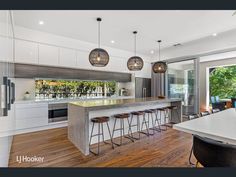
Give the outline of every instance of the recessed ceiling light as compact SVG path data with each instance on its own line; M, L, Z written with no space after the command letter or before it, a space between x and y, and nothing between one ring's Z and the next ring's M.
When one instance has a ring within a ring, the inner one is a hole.
M213 33L212 36L217 36L217 33Z
M116 42L113 40L109 41L113 44Z
M154 54L154 50L151 50L150 53L153 54Z
M40 20L38 23L39 25L43 25L44 23L44 21Z

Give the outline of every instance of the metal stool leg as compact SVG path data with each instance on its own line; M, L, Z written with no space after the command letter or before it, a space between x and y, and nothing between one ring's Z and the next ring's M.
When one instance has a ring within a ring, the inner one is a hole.
M99 129L98 127L98 153L96 154L99 154L100 148L100 122L98 125Z
M148 136L150 135L149 130L147 124L147 122L145 116L145 112L143 115L143 119L140 133L142 133ZM143 132L142 127L143 129L143 124L145 124L147 133Z
M122 134L123 126L122 128L123 123L122 125L122 119L120 119L120 146L122 143L122 136L123 138Z
M130 139L133 143L134 141L134 139L132 135L131 125L129 121L129 117L127 118L128 128L128 135L127 135L123 137ZM123 123L123 128L124 126L124 121ZM131 132L131 137L130 135Z
M166 128L160 130L165 131L167 130L166 124L165 126L166 122L166 111L158 111L160 112L160 117L161 121L163 116L164 119L162 120L164 121L164 125L162 125ZM163 112L163 114L161 113Z
M93 122L92 127L90 138L89 147L91 144L92 136L93 134L94 124Z
M156 121L157 123L158 128L155 129L160 132L161 132L161 125L160 127L161 123L160 121L159 123L158 115L158 111L155 111L155 121L154 125L156 125Z
M108 130L111 142L112 146L113 150L114 149L113 140L111 134L110 128L108 122L106 122L106 123Z
M116 118L115 120L112 133L112 140L113 140L114 136L114 132L117 130L115 128L117 120ZM112 141L113 143L114 144L118 146L122 145L121 144L115 143L116 142Z
M153 113L149 113L151 114L152 126L153 127L149 129L153 130L153 136L155 134L155 130L156 131L160 132L160 129L159 129L155 126L156 124L157 119L156 121L157 117L154 119L153 117ZM156 117L156 112L154 112L154 113Z

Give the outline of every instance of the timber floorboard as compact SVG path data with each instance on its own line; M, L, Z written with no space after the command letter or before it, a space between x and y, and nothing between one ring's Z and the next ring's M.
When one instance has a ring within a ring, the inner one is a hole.
M192 143L192 136L188 134L170 128L166 131L158 132L153 136L142 135L142 139L132 142L128 139L124 139L125 144L121 146L115 146L114 151L110 145L102 145L100 155L96 156L92 154L85 156L67 139L67 128L59 128L36 132L18 135L14 136L10 155L9 166L12 167L191 167L188 163L188 159ZM44 163L37 162L27 163L25 162L19 163L15 160L17 156L33 156L44 157ZM117 137L114 141L120 141Z

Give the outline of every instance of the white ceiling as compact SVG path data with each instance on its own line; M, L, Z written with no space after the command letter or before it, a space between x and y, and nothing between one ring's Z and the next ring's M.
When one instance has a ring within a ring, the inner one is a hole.
M102 45L104 45L126 50L133 51L133 44L134 44L132 31L136 30L138 31L137 42L137 51L143 54L150 55L156 55L149 52L157 49L157 44L156 40L161 39L162 41L162 47L168 47L174 44L187 42L212 35L214 33L218 33L236 28L236 16L231 15L235 12L223 10L219 11L215 10L197 11L187 10L166 10L144 11L137 10L135 11L88 10L71 10L67 11L57 10L18 10L14 12L14 18L16 25L64 36L73 38L88 42L97 43L97 25L96 18L101 16L103 20L101 25L102 33L101 38ZM44 20L44 25L38 25L39 20ZM114 45L109 41L115 40Z

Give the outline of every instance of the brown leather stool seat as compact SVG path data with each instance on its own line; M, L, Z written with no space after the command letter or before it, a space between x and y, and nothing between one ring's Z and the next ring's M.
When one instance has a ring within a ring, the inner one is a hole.
M155 110L161 111L165 111L169 108L167 107L161 107L163 108L158 108Z
M129 113L121 113L123 114L118 114L114 115L115 118L122 119L128 118L130 115Z
M109 117L105 116L101 117L96 117L91 119L91 122L97 123L101 123L108 122L109 121Z
M155 110L153 109L147 109L149 110L144 110L145 113L155 113Z
M179 107L175 106L169 106L166 108L170 109L174 110L172 109L177 109Z
M146 112L142 111L134 111L136 112L131 112L132 115L142 115Z

